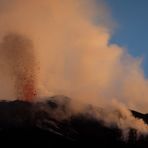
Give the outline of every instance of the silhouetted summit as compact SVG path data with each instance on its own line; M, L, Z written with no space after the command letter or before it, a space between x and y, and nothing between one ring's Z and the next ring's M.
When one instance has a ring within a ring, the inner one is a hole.
M102 122L95 119L95 118L91 117L85 113L81 113L73 115L70 113L69 108L70 98L62 96L55 96L53 97L47 98L47 101L33 103L16 100L17 101L0 101L0 141L6 141L16 143L19 141L33 143L39 145L46 144L51 145L66 144L71 145L80 143L83 144L96 144L102 147L113 146L128 147L126 146L135 147L147 147L148 143L148 136L142 136L137 139L134 133L134 130L131 129L130 135L127 141L123 141L121 131L116 127L108 127L104 126ZM148 120L148 115L137 112L132 110L132 114L137 118L143 119L146 123Z

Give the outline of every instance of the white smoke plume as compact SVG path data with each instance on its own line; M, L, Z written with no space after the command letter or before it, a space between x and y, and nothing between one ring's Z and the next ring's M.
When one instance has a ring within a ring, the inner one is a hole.
M128 54L127 50L115 44L109 44L109 42L114 24L107 6L100 0L97 4L95 0L13 0L0 0L0 36L1 44L3 44L4 37L11 32L25 36L31 40L34 44L35 56L39 66L38 77L36 81L37 92L39 97L47 96L57 94L63 94L72 98L72 105L75 111L81 110L83 104L88 104L105 107L108 114L106 119L103 120L107 123L117 122L116 123L121 129L128 129L132 127L136 129L140 132L147 132L147 127L144 122L135 118L128 112L127 108L135 109L143 112L147 112L148 99L148 81L144 76L143 71L141 68L141 59L135 58ZM7 62L3 57L4 48L0 48L0 68L0 98L4 99L15 98L14 87L15 84L12 79ZM115 107L125 118L119 120L118 115L110 113ZM111 111L107 109L109 104L110 104ZM116 105L113 105L114 100L116 100Z

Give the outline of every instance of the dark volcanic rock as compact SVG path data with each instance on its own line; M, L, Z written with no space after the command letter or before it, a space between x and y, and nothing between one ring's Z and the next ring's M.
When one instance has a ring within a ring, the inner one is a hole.
M70 99L66 97L62 96L56 96L48 99L48 101L44 102L31 103L27 102L19 101L18 100L9 102L5 101L0 101L0 141L6 141L10 144L11 143L23 142L25 144L29 144L30 142L35 145L42 145L47 144L51 146L52 145L67 144L71 146L74 144L85 144L89 145L96 144L101 147L117 146L120 147L147 147L148 143L148 137L140 137L140 139L136 139L134 135L134 131L132 129L128 141L123 141L121 138L121 131L115 127L109 128L105 126L99 121L94 118L82 113L76 115L70 116L69 109ZM143 119L146 123L148 118L147 114L142 114L135 111L131 111L134 116Z

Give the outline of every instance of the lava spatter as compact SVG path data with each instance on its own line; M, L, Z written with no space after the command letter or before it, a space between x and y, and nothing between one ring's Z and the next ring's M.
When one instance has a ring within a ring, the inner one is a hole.
M32 41L25 36L20 34L12 33L10 33L5 36L4 36L3 40L2 47L4 51L4 56L7 60L5 61L7 61L10 68L11 74L13 75L15 84L15 89L16 95L18 100L32 101L36 98L37 94L36 89L36 62L34 54L34 49Z

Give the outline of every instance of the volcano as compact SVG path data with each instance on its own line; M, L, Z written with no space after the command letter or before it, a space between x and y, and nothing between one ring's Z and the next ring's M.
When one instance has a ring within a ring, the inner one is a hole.
M30 145L31 144L42 145L46 144L47 145L54 145L65 144L70 146L80 144L92 144L90 145L96 144L102 147L116 146L125 147L146 147L148 143L148 136L140 136L137 140L134 130L131 129L129 139L125 141L122 138L121 130L116 127L108 127L104 126L102 122L97 120L86 113L80 113L73 115L70 114L69 109L70 98L63 96L56 96L47 98L45 102L38 102L34 103L17 100L13 101L0 101L0 137L1 141L7 141L10 145L11 143L15 144L19 142ZM147 123L148 119L148 115L140 113L135 111L131 111L134 116L143 120Z

